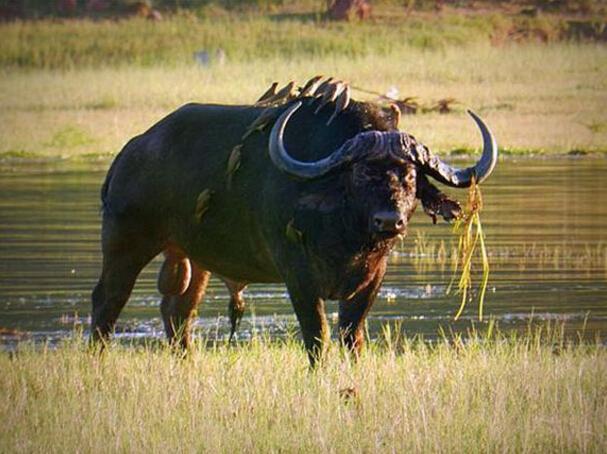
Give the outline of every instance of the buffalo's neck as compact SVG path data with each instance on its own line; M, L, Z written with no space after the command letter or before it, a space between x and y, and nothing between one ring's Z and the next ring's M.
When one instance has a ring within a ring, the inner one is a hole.
M296 223L303 233L303 243L310 263L321 281L320 286L325 290L325 297L332 299L346 299L364 287L375 277L378 270L393 246L394 240L375 241L360 228L361 220L357 219L352 209L344 202L330 211L312 210L302 210L297 213Z

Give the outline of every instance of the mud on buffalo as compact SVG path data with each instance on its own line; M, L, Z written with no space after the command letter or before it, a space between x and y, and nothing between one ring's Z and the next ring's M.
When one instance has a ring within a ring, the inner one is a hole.
M212 273L224 281L231 295L230 312L233 333L244 311L243 289L250 283L284 283L289 293L312 365L321 357L329 335L323 304L326 299L339 300L339 334L343 343L357 355L363 344L363 322L377 295L386 270L388 254L398 238L406 235L408 222L419 200L427 214L451 220L460 214L460 205L430 183L430 178L449 186L463 188L488 178L497 161L497 146L489 129L479 117L470 112L483 137L483 154L474 166L460 170L445 163L412 136L398 130L399 110L352 100L349 86L341 81L316 76L299 88L293 81L279 90L274 83L255 104L242 106L186 104L126 144L112 164L101 191L103 214L102 236L103 268L92 296L92 340L107 340L142 268L160 252L166 257L158 276L162 316L168 339L187 348L191 341L191 324Z

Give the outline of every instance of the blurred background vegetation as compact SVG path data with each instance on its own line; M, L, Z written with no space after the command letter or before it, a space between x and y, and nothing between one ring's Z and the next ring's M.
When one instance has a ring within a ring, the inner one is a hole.
M327 12L336 2L321 0L143 0L0 0L0 15L6 23L0 25L0 67L49 68L95 67L125 65L176 65L191 61L193 53L202 49L209 52L220 50L228 59L235 60L262 58L305 58L338 55L354 57L370 55L388 55L407 47L439 49L445 46L483 42L498 46L511 42L607 41L606 6L604 1L570 0L504 2L495 1L381 0L363 2L371 7L364 21L354 14L347 15L351 22L329 20Z
M223 9L228 11L269 12L325 11L342 0L0 0L0 7L4 13L10 12L30 18L49 16L121 14L137 12L141 14L147 9L157 9L163 12L173 12L181 10L188 10L203 14L211 10ZM605 0L516 0L512 1L500 0L348 0L351 5L367 3L372 7L401 7L410 11L421 10L437 10L447 7L458 7L462 8L495 6L506 7L522 7L531 12L535 9L547 12L555 12L581 14L596 14L605 11Z
M274 80L284 84L293 79L302 82L317 74L333 75L365 89L354 92L357 99L385 101L387 93L420 106L417 115L407 115L402 127L424 138L429 145L441 151L469 150L477 144L477 136L461 134L470 125L464 109L470 106L489 118L504 150L526 153L594 151L607 152L607 119L604 106L607 101L607 49L606 2L577 0L531 1L353 0L354 13L335 21L329 11L342 0L0 0L0 157L103 155L116 153L127 138L139 132L185 102L252 103ZM433 107L452 99L446 116Z

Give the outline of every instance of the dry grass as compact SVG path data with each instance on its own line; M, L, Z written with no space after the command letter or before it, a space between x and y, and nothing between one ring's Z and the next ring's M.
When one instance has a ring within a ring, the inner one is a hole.
M223 345L209 348L198 344L190 357L183 361L165 347L113 347L102 356L89 352L81 339L69 341L55 350L23 348L15 355L0 353L0 400L1 404L0 449L5 452L254 452L565 452L603 452L607 446L607 352L602 346L566 344L558 330L529 332L518 339L494 334L490 337L473 336L469 343L457 338L431 345L416 341L399 340L387 329L383 339L370 347L357 366L342 358L335 347L325 367L313 374L305 368L305 355L299 344L292 341L280 343L257 340L234 349ZM340 391L355 387L349 400L340 397Z
M395 85L402 96L414 95L428 102L452 96L461 102L451 115L429 114L404 117L401 126L437 150L474 149L480 144L476 131L463 109L468 106L483 115L492 127L501 147L544 152L566 152L573 149L602 150L607 149L607 117L603 107L607 102L607 50L602 46L555 44L549 46L525 45L497 49L487 45L456 47L438 51L423 51L413 48L399 55L362 57L358 59L328 57L310 61L261 60L229 63L224 66L201 69L193 66L142 68L108 68L95 70L39 71L5 70L0 81L0 153L55 157L116 153L129 138L145 129L173 109L186 102L251 103L273 81L304 80L318 73L336 75L355 84L381 92ZM54 140L58 134L65 135L65 129L77 132L73 142ZM369 95L354 92L357 99L369 99Z
M459 278L457 284L457 290L461 295L461 304L453 320L458 320L463 312L468 301L472 296L473 278L472 273L473 267L480 265L482 269L482 278L478 288L478 313L479 321L483 321L483 311L484 299L488 283L490 267L485 242L485 237L480 219L480 214L483 204L480 188L474 180L468 191L468 198L462 216L454 222L453 231L458 237L457 261L454 265L452 279L446 292L450 293L453 289L459 272Z

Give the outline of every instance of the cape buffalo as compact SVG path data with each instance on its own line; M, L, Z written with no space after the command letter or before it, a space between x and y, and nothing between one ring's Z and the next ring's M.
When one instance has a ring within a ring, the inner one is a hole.
M460 206L428 182L428 176L448 186L463 188L487 178L497 162L497 145L485 123L470 111L483 136L482 158L471 168L457 169L447 165L411 135L397 131L399 110L351 100L349 88L346 84L317 76L298 89L293 82L276 93L275 84L255 105L241 106L186 104L128 142L111 166L101 192L103 211L102 239L103 265L101 276L93 292L92 339L104 339L110 334L142 268L161 251L166 255L157 284L163 296L161 311L168 338L187 347L190 341L190 325L212 272L225 281L230 289L233 327L243 308L242 291L248 283L282 282L287 287L312 365L322 355L329 329L324 314L324 299L339 299L339 326L342 342L357 354L363 343L362 326L384 278L388 255L398 236L405 236L409 219L419 199L428 215L452 219L460 214Z

